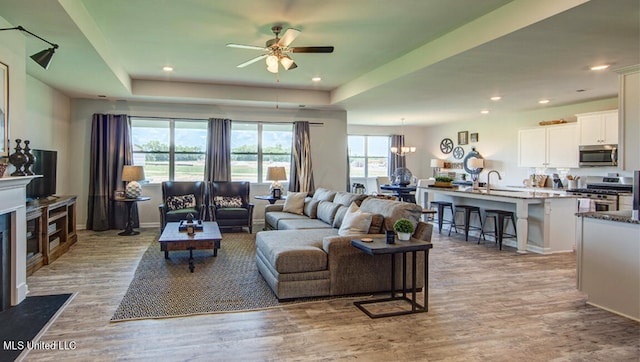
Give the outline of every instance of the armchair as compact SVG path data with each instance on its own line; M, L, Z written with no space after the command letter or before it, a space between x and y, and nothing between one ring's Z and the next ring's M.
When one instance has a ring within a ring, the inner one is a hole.
M235 182L217 182L215 181L211 183L211 198L209 202L213 219L221 229L225 228L240 227L248 227L250 233L252 233L252 221L254 204L249 202L250 188L250 183L245 181Z
M195 219L200 219L204 220L206 217L206 189L207 183L204 181L166 181L162 183L163 203L159 205L161 228L163 230L167 222L178 222L186 218L189 213L192 213Z

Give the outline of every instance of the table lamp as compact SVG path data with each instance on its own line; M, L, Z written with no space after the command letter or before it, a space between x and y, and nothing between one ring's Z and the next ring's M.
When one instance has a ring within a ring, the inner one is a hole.
M279 182L281 180L286 180L286 174L285 167L267 167L267 175L266 180L273 181L270 187L270 191L273 197L278 198L281 196L281 192L282 186Z
M142 166L124 165L122 173L122 181L128 181L125 190L125 198L138 198L141 194L142 188L138 181L141 181L145 179L144 170Z
M473 187L474 189L478 189L478 181L479 175L482 170L484 167L484 159L478 158L469 158L467 167L471 170L470 174L473 181Z
M434 178L438 175L437 174L442 167L444 167L444 160L438 159L431 159L430 163L430 167L434 168L433 169L433 176Z

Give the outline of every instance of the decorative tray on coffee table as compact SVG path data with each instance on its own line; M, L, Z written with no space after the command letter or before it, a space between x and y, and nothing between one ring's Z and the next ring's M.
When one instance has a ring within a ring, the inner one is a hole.
M179 231L187 231L187 230L189 226L193 226L194 227L194 231L202 231L203 229L203 225L201 220L193 221L195 222L190 223L189 224L187 220L181 220L180 223L179 227Z

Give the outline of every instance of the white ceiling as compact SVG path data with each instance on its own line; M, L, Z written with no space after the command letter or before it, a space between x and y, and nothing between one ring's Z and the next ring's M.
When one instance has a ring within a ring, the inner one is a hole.
M493 115L538 108L540 99L551 99L547 107L617 96L618 86L615 69L640 63L640 5L638 0L361 0L287 1L245 0L223 1L201 0L0 0L0 16L15 26L19 25L60 46L47 71L29 60L26 69L30 75L74 98L95 98L104 94L108 99L228 105L298 107L347 110L349 124L372 125L397 125L403 117L406 124L427 124L477 118L481 109L489 109ZM292 54L299 68L274 75L268 72L262 61L241 69L235 66L262 53L258 51L225 47L229 42L261 46L273 36L270 29L275 23L302 31L292 46L335 46L333 54ZM27 53L33 54L47 46L38 39L27 36ZM611 69L601 72L588 71L589 65L611 63ZM168 75L160 69L170 64L176 71ZM493 95L503 96L499 103L488 100ZM312 76L322 76L320 84L311 82Z

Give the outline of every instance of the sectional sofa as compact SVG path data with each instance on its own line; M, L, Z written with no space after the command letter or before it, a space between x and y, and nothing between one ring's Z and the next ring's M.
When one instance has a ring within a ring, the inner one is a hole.
M400 218L406 218L412 221L416 227L413 237L427 241L431 241L432 225L419 221L422 209L415 204L376 198L371 196L332 191L325 189L318 189L313 196L306 198L302 212L294 213L283 211L283 204L269 205L265 207L265 223L267 231L258 232L256 239L257 265L260 272L279 300L308 297L360 294L387 291L391 290L391 258L387 256L369 256L351 245L351 239L364 237L384 237L385 230L392 230L394 222ZM352 202L359 206L361 212L372 214L371 223L365 234L340 236L338 232ZM396 285L401 285L402 272L400 259L401 255L396 255ZM417 260L417 268L423 268L424 255L420 253ZM418 273L417 287L422 289L424 282L422 273ZM410 282L411 261L408 260L407 277Z

